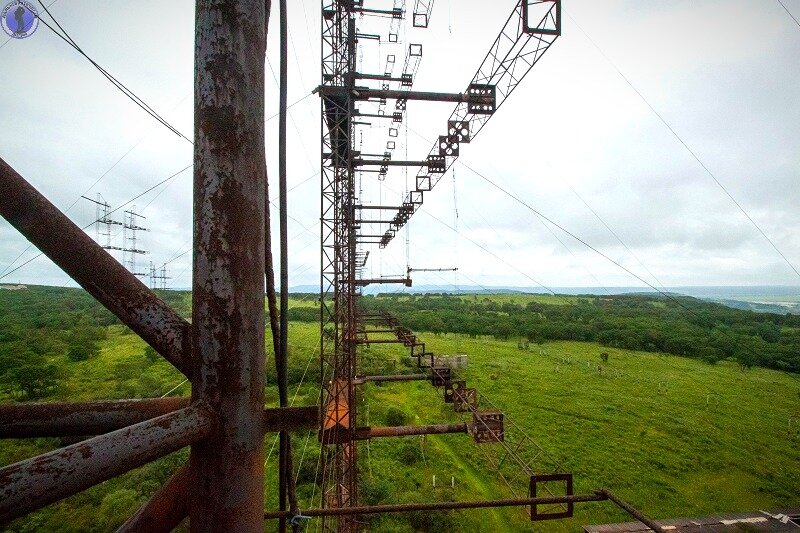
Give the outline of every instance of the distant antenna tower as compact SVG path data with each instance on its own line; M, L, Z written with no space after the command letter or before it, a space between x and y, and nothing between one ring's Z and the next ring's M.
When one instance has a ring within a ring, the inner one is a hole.
M152 261L150 263L150 270L149 274L150 278L150 289L158 289L167 290L167 284L166 280L171 278L167 276L167 272L166 265L164 265L159 269L155 267Z
M147 218L137 213L135 204L131 209L124 212L123 223L123 264L128 268L130 272L137 276L147 276L150 272L137 272L136 256L147 254L146 250L137 248L137 231L150 231L146 228L138 225L138 220Z
M107 250L122 250L122 248L111 245L112 231L112 226L123 226L122 222L109 218L109 210L110 206L104 199L99 192L96 200L83 196L83 198L95 204L95 220L94 224L95 228L96 240L101 247Z

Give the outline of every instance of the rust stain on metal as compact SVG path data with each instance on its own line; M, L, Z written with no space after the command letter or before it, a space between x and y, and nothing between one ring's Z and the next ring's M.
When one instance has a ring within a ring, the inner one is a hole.
M132 516L118 529L116 533L136 533L140 532L155 533L167 533L177 527L188 514L188 500L192 487L193 480L191 470L188 465L183 465L174 473L162 488L158 491Z
M366 427L356 429L356 438L360 440L383 437L397 437L421 435L435 434L468 433L469 429L468 424L464 423L458 423L454 424L439 424L415 426Z
M82 436L103 434L129 426L187 407L189 403L189 398L163 398L101 401L75 403L69 402L26 403L0 405L0 438L25 438Z
M203 405L194 405L162 416L29 459L0 469L0 524L73 494L200 440L210 434L214 426L212 413Z
M199 2L196 7L195 84L194 209L193 334L196 358L192 398L205 400L218 415L218 428L207 440L192 446L190 463L195 479L189 505L192 531L260 531L262 527L263 497L264 273L265 163L264 142L264 58L266 43L265 2L257 0L233 2Z
M597 491L591 494L582 495L511 499L450 502L438 502L399 504L386 504L367 506L360 506L333 508L311 509L302 510L302 515L311 517L334 516L407 512L490 508L495 507L521 507L533 505L544 505L568 503L580 503L602 501L609 499L602 491ZM277 519L283 516L291 516L286 512L268 512L264 514L264 519Z

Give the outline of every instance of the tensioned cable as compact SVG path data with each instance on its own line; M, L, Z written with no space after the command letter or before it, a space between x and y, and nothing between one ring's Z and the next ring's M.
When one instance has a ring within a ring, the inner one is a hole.
M799 28L800 26L800 22L790 11L782 1L783 0L777 0L778 2L781 6L798 26Z
M742 213L753 226L768 242L784 261L794 272L800 278L800 272L789 260L785 255L722 183L700 158L697 154L636 87L630 80L608 56L604 52L599 46L577 22L568 12L567 15L577 27L608 63L645 104L703 169L705 172L727 196Z
M9 270L33 245L28 245L0 274L0 280L27 265L43 255L44 254L40 253L10 271ZM174 175L162 182L157 184L111 211L110 210L109 215L127 205L176 176ZM105 172L101 175L89 189L90 190L139 144L145 138L143 137ZM289 189L289 192L309 181L319 174L318 171L296 185ZM314 94L310 93L290 104L287 108L288 110ZM295 218L289 215L290 218L302 226L307 231L311 231ZM268 121L278 117L278 112L265 119ZM79 196L65 212L75 205L80 198ZM96 220L81 229L86 229L97 221ZM183 172L187 167L177 173ZM270 200L273 205L275 200Z
M608 294L612 293L588 267L588 266L577 258L574 253L552 228L546 224L543 220L539 219L539 221L542 225L560 244L568 253L589 275L597 284L601 288ZM475 213L482 218L487 225L502 239L500 234L482 214L480 210L475 210ZM430 142L425 137L418 132L412 129L407 127L407 130L411 130L416 135L423 140ZM509 243L503 239L509 249L512 249ZM460 163L465 165L462 161L457 161Z
M149 133L143 136L121 156L106 170L93 182L91 186L81 193L63 212L67 213L87 194L129 155L146 139ZM33 245L29 244L12 262L8 264L0 274L1 277L8 269L12 268L15 263L31 249ZM173 108L173 110L182 104L186 97L184 97Z
M44 4L39 0L40 4L44 10L53 21L63 34L58 31L45 21L40 15L36 17L57 36L69 45L85 58L119 90L132 101L143 110L175 134L183 139L188 143L193 144L193 142L154 110L153 108L84 52L61 25Z
M534 213L569 235L576 240L644 283L657 292L695 317L699 317L700 315L671 294L656 287L585 241L556 223L522 200L493 182L464 163L460 162L465 167L487 181L507 195L523 205ZM491 251L487 248L464 234L458 233L463 237L497 259L546 290L553 295L566 299L551 289ZM737 348L741 346L746 351L754 355L759 355L748 346L740 344L740 339L731 335L724 330L718 330L721 334L734 341ZM443 225L454 231L457 231L446 222L421 207L419 211L434 219ZM710 388L706 386L707 389L715 394L720 394Z
M139 194L115 208L107 213L107 216L119 210L155 189L173 179L188 169L192 167L192 163L161 181ZM45 254L41 252L40 253L11 270L0 276L0 280L2 280L43 255ZM85 230L100 220L98 219L82 227L81 229Z

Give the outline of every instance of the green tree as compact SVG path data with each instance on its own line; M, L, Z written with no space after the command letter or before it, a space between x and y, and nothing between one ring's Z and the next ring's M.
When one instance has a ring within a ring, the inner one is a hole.
M4 366L5 371L0 376L0 382L4 390L11 393L20 392L26 399L36 399L40 398L56 388L60 374L58 366L52 363L48 363L46 358L31 351L27 351L18 358L12 359L6 358L5 362L14 366Z

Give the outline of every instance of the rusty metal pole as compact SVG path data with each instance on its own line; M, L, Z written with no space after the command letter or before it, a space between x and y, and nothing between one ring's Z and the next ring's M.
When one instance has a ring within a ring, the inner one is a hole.
M278 155L279 189L280 271L280 350L275 357L280 407L286 407L288 403L288 388L287 384L288 354L288 225L286 143L288 80L288 49L287 4L286 0L279 0L280 65L279 70L279 147ZM279 433L279 510L286 510L290 481L293 474L289 471L291 448L290 435L286 430ZM279 532L284 533L286 529L286 521L283 517L279 522Z
M192 489L192 480L191 471L188 465L183 465L173 474L163 487L156 492L145 504L118 529L116 533L137 533L141 532L154 533L167 533L172 531L181 523L188 513L188 504L187 500Z
M264 476L262 427L264 375L264 251L265 187L264 120L264 59L266 39L264 0L201 0L196 5L195 80L193 329L196 363L193 400L205 400L218 415L218 425L208 439L191 447L190 463L194 478L189 523L193 532L259 532L263 530Z
M465 423L457 423L455 424L440 424L417 426L404 426L374 427L358 428L356 438L360 440L384 437L398 437L424 435L438 434L469 433L469 426Z
M129 426L187 407L190 402L185 398L157 398L153 399L143 399L100 401L80 403L67 402L23 403L0 405L0 438L24 438L86 436L96 435L110 432Z
M621 499L608 489L601 489L599 492L628 513L656 533L664 533L664 528L659 524L645 515L640 511L627 502Z

